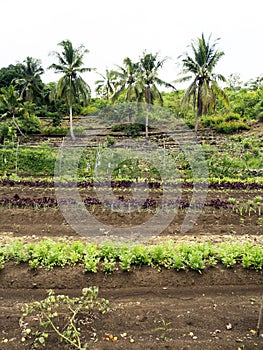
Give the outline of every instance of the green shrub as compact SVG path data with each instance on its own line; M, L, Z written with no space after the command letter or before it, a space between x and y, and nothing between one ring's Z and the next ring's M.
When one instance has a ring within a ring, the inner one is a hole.
M201 120L204 127L208 127L212 128L216 125L220 123L224 122L224 117L220 116L216 116L215 115L211 116L203 116Z
M238 113L233 113L233 112L229 114L225 119L226 122L232 121L236 121L240 120L241 117L240 116Z
M98 110L102 109L108 105L109 105L109 101L98 98L92 98L90 101L88 106L85 106L80 109L80 115L89 116L96 114Z
M94 106L86 106L88 107L84 107L82 108L80 113L85 116L94 115L94 114L98 109L98 107Z
M25 173L29 175L53 175L56 157L54 152L50 149L51 150L45 149L22 149L19 154L18 163L18 167L19 171Z
M69 128L67 127L58 126L54 126L52 127L48 127L43 129L42 133L45 135L50 136L65 136L68 134L69 130ZM79 136L84 134L84 128L81 126L77 126L79 127L74 128L74 134Z
M34 115L24 115L20 117L18 121L19 126L22 131L27 134L39 134L40 132L41 126L41 122L39 118Z
M43 129L42 132L44 135L51 136L53 135L64 136L67 134L68 130L68 128L66 127L58 126L54 126L52 127L48 127Z
M54 175L54 169L56 158L56 152L51 148L45 145L37 148L35 147L22 147L22 146L17 149L17 147L4 147L0 148L0 159L4 161L0 161L0 172L7 173L15 173L16 169L19 175L26 175L30 176L39 175Z
M61 113L57 112L47 112L46 114L46 118L50 119L53 127L56 127L61 126L62 121L63 119L63 115Z
M7 124L8 123L1 123L0 126L0 144L2 144L3 143L5 138L8 136L8 132L9 128Z
M111 130L114 132L122 132L127 136L135 137L139 136L141 132L145 132L145 125L143 124L137 123L131 124L133 123L125 123L121 124L116 124L112 126Z
M246 123L238 121L228 122L225 121L217 125L215 125L215 130L220 133L230 134L238 131L245 130L249 130L249 126Z
M106 143L107 147L109 147L115 144L115 140L116 141L114 137L109 135L106 135Z
M194 119L187 119L185 123L186 123L186 124L190 129L194 129L195 125L195 123Z
M123 131L125 127L124 124L115 124L117 125L113 125L111 128L112 131L115 132L119 132Z

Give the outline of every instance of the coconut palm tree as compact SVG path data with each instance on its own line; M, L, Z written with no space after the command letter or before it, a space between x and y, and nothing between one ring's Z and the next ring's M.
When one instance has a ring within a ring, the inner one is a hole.
M22 136L25 136L23 132L21 130L17 122L16 121L15 114L23 111L22 99L19 93L12 84L7 87L2 87L0 93L0 103L1 107L5 112L2 116L2 118L11 117L13 123L18 130Z
M44 73L44 69L41 66L40 60L31 57L27 57L22 63L17 66L19 66L20 74L21 78L15 80L15 84L19 89L21 93L22 98L26 101L34 102L39 96L40 98L44 87L44 85L41 79L41 75Z
M148 138L148 134L149 112L150 104L154 104L154 101L158 101L161 106L163 102L162 93L158 90L158 86L162 86L175 89L173 85L159 78L158 75L160 69L168 58L158 59L158 53L155 54L144 52L139 62L139 66L138 79L137 86L139 86L140 96L140 101L144 100L146 103L146 120L145 124L146 138Z
M134 62L127 56L123 61L123 66L117 65L117 71L114 71L116 76L117 80L115 84L115 91L113 95L113 101L119 99L120 95L124 94L124 98L126 102L133 102L138 101L140 94L139 88L137 83L138 81L138 70L139 66L138 62Z
M181 73L185 76L176 81L186 81L193 79L190 85L186 90L182 101L188 103L192 100L195 117L195 133L197 133L199 117L205 114L209 111L215 109L217 97L218 99L219 97L227 108L229 105L228 99L223 89L218 85L218 81L227 82L223 75L214 73L214 69L220 58L224 55L224 51L218 51L216 48L219 38L212 43L210 42L211 38L211 34L206 42L203 32L201 37L192 42L190 46L193 55L186 53L178 57L182 60L183 69Z
M123 66L117 65L117 69L114 73L116 77L115 90L112 96L112 101L114 102L117 100L124 99L125 102L138 102L140 98L140 88L138 84L138 80L139 64L138 62L134 62L127 56L123 61ZM134 111L130 104L128 105L125 112L127 115L129 124L131 122L132 116Z
M113 95L115 91L116 77L116 73L115 71L106 69L105 75L98 73L101 77L101 79L100 79L95 82L96 86L96 90L95 88L96 93L109 101Z
M70 40L65 40L57 44L62 48L62 52L53 52L54 56L57 58L58 62L51 65L48 69L54 69L56 73L64 74L59 80L56 86L56 94L57 98L65 98L67 103L69 107L70 125L70 131L71 139L74 140L75 138L73 130L73 102L76 102L80 100L85 104L87 103L90 97L91 91L89 86L83 79L80 74L86 72L90 72L92 68L83 67L83 59L85 54L89 51L82 45L77 48L74 48Z

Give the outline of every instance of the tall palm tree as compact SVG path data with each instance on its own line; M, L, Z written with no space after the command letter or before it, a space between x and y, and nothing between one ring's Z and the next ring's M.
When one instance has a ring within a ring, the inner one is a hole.
M23 62L24 63L19 64L19 67L21 78L15 80L16 87L17 85L21 91L21 95L25 101L29 101L32 102L36 100L36 98L41 96L41 93L44 87L44 85L41 79L41 75L44 73L44 69L41 66L40 60L31 57L27 57Z
M217 39L212 43L210 44L211 34L206 42L203 32L201 37L192 42L190 46L192 53L191 57L187 52L178 57L182 59L182 64L183 68L182 73L184 76L177 81L186 81L194 78L190 85L186 90L182 101L188 103L192 100L195 117L195 133L197 133L199 117L205 114L209 111L215 108L217 98L220 98L226 107L229 107L228 99L223 89L218 85L218 81L226 82L226 79L223 75L214 73L213 70L220 59L224 54L224 52L215 49L219 39Z
M82 45L77 48L74 48L70 40L65 40L57 44L62 48L62 52L53 52L58 61L58 64L52 64L48 69L54 69L55 73L59 73L64 74L59 80L56 86L56 94L58 98L65 98L69 107L70 125L70 131L71 139L74 140L75 138L73 130L73 102L77 102L81 99L84 104L88 102L90 95L91 90L89 86L79 74L86 72L90 72L92 68L83 67L83 59L85 54L89 51Z
M3 118L10 117L12 118L12 121L16 128L17 128L21 135L25 136L24 134L21 130L15 118L16 113L21 112L23 111L22 100L22 99L19 93L12 84L7 87L2 87L0 93L0 102L1 106L5 112L2 116Z
M146 104L146 120L145 124L146 138L148 138L149 111L150 106L156 99L162 106L163 100L162 95L160 91L158 90L158 86L162 86L175 89L173 85L159 78L158 75L160 69L168 58L159 59L157 54L147 53L144 51L142 56L139 62L139 75L138 80L139 78L140 94L140 100L145 100Z
M113 95L113 101L117 100L120 96L120 95L124 94L124 98L126 102L131 102L138 101L140 94L139 88L137 83L138 77L139 62L134 62L127 56L123 61L123 66L117 65L118 70L114 71L116 76L117 80L115 84L115 91Z
M105 75L98 73L101 77L101 79L100 79L95 82L96 86L96 93L105 98L109 101L113 95L115 91L116 77L116 73L115 71L106 69Z
M124 98L125 102L138 102L140 98L140 88L138 84L138 78L139 64L138 62L134 62L127 56L123 61L123 66L117 65L117 69L114 73L116 77L115 90L112 96L112 101L114 102L120 98ZM133 108L131 106L127 106L126 114L127 114L129 124L131 121L133 112Z

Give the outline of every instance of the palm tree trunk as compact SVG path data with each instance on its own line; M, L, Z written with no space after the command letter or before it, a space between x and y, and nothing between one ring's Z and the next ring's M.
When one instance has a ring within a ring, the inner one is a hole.
M148 139L149 135L147 134L149 134L148 130L149 114L149 105L147 102L146 107L146 118L145 127L145 131L146 139Z
M197 95L197 99L195 115L195 129L194 127L195 136L197 136L197 132L198 128L199 117L202 116L203 108L203 106L201 94L201 89L199 85Z
M147 86L146 91L146 116L145 127L145 131L146 139L148 139L149 135L149 129L148 131L149 123L149 113L151 98L151 93L150 86Z
M72 140L74 141L75 139L75 137L73 129L73 114L72 109L72 105L71 103L69 107L70 115L70 135Z
M195 125L194 130L195 136L197 136L198 124L199 118L198 113L198 109L195 113Z
M73 98L72 83L72 76L70 76L70 82L69 80L70 87L69 92L70 90L69 100L69 104L70 120L70 135L72 140L74 141L75 139L75 137L73 129L73 116L72 105L73 101L72 103Z

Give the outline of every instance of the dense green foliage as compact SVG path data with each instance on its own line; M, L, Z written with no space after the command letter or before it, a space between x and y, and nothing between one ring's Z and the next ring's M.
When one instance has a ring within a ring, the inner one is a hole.
M220 139L220 143L213 145L205 143L203 145L202 150L206 160L210 178L219 178L232 177L236 179L246 179L252 177L258 178L263 176L262 170L263 166L262 138L256 136L244 137L241 135L233 136L226 139ZM21 144L17 142L6 142L0 149L0 175L3 176L14 174L21 176L53 176L57 153L57 148L51 147L44 143L34 146L30 146L26 144ZM81 155L77 170L77 174L78 178L92 179L96 174L96 178L100 175L96 172L97 166L97 162L101 154L106 150L105 156L111 157L112 153L109 148L114 145L117 137L108 135L107 136L104 143L100 147L88 148ZM117 179L127 179L131 180L140 179L156 179L158 176L158 170L152 165L136 160L129 160L129 153L127 153L127 161L119 164L112 172L112 176ZM171 155L174 161L173 166L175 166L182 179L188 180L192 179L192 171L191 166L183 150L179 150ZM145 124L115 124L111 133L120 132L132 137L137 137L145 128ZM42 130L48 135L64 136L67 132L67 128L63 127L55 127ZM67 155L65 162L74 164L74 153ZM80 126L73 131L77 135L82 135L84 131ZM104 172L107 172L108 161L104 158ZM0 132L9 132L4 123ZM120 156L123 160L126 150L120 150ZM119 154L115 149L115 157Z
M29 147L17 144L10 143L0 148L0 157L1 161L0 166L0 171L2 175L11 174L21 175L28 176L39 175L54 176L54 169L57 153L57 151L48 146L44 144L39 147Z
M192 269L201 272L204 268L221 263L228 267L232 267L237 264L241 264L245 268L249 268L261 270L263 266L263 248L259 245L254 245L250 243L223 243L214 245L211 243L204 243L188 244L184 243L176 244L170 241L157 245L147 246L143 245L115 244L109 242L99 245L77 241L70 243L64 241L56 242L49 239L35 243L24 244L22 241L16 241L10 244L0 247L0 265L3 269L6 262L12 261L18 264L26 262L33 268L43 267L50 270L56 266L63 267L70 265L80 264L86 272L91 272L95 273L99 271L106 273L110 273L119 268L125 271L129 271L134 266L138 266L145 265L160 269L163 268L179 270Z
M145 131L145 126L144 124L134 123L124 123L122 124L116 124L111 127L111 130L114 132L122 132L125 134L123 135L135 137L139 135L140 135L141 132Z
M134 61L127 57L123 61L123 65L106 71L96 83L98 96L88 100L90 104L86 105L90 92L89 86L79 74L92 69L84 67L84 56L88 51L82 46L74 48L71 42L66 40L58 44L63 51L54 53L57 62L50 65L54 70L64 74L57 83L44 84L41 78L44 72L39 59L28 57L22 62L0 69L0 144L4 145L0 149L0 171L1 175L14 173L21 176L30 175L52 175L56 152L39 141L38 147L25 146L25 142L30 140L30 134L41 134L45 137L50 136L66 136L70 118L71 136L74 136L73 132L83 136L84 128L73 128L73 114L87 116L86 123L90 115L94 120L100 118L102 113L105 120L113 112L118 102L143 101L147 104L158 102L178 116L191 128L197 127L196 116L199 122L199 127L214 134L236 134L250 129L254 123L263 121L263 78L259 77L244 84L236 76L231 75L224 88L218 87L218 81L225 80L221 75L215 75L214 68L218 61L223 56L223 52L216 49L217 41L211 42L203 36L190 45L194 55L186 54L181 56L184 70L186 80L194 74L194 79L188 89L159 92L160 87L172 88L172 86L158 77L160 69L166 63L166 58L160 59L157 54L148 53L144 51L141 57ZM222 137L221 145L214 139L203 146L211 177L235 176L245 179L255 169L262 169L262 148L253 141L249 147L242 146L242 140L234 139L229 140ZM143 133L147 134L152 128L151 121L158 116L146 113L146 119L136 124L125 124L131 121L128 103L123 105L126 109L116 114L120 119L114 119L116 125L109 125L113 133L118 131L129 137L138 137ZM191 178L191 170L183 154L180 152L173 157L184 178ZM86 176L85 169L88 163L92 164L96 149L83 156L79 165L78 176ZM114 145L116 135L108 135L102 148ZM194 103L186 105L182 102L192 99ZM88 175L92 175L95 165L93 164ZM229 108L225 109L225 101L229 101ZM131 172L122 176L133 176ZM126 120L119 116L125 115ZM158 119L154 119L157 126ZM171 130L175 127L171 123Z
M90 100L88 106L84 106L90 93L90 88L86 81L79 75L92 69L83 67L83 57L88 51L82 46L74 48L71 42L66 39L59 44L63 52L54 52L57 62L50 65L57 72L63 73L63 77L56 83L44 84L41 78L44 72L40 59L28 57L23 61L0 69L0 143L7 139L15 140L16 136L42 132L43 128L60 126L69 111L71 120L73 110L76 115L94 115L98 109L118 102L131 101L145 101L152 104L157 100L177 115L185 119L186 123L192 128L196 123L195 118L207 113L206 117L201 118L201 127L207 127L221 133L234 133L247 128L256 120L262 121L263 105L263 91L262 76L243 83L232 73L224 88L220 87L216 81L225 80L223 76L213 72L215 66L224 53L216 49L217 41L210 43L210 36L207 41L203 34L200 38L192 42L190 46L193 52L193 57L188 53L181 56L183 67L183 74L189 71L190 75L185 74L182 79L186 80L194 75L194 79L189 88L185 90L168 92L160 92L157 87L173 88L172 85L160 79L157 74L166 62L166 58L161 59L155 54L144 52L138 60L133 61L128 57L123 60L123 66L118 65L115 69L107 69L105 74L99 74L101 78L96 81L96 92L98 96ZM191 99L195 103L191 105L185 105L181 103ZM224 105L227 100L230 107L226 110ZM11 102L10 97L11 91L15 98Z

